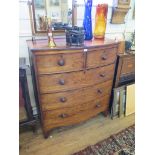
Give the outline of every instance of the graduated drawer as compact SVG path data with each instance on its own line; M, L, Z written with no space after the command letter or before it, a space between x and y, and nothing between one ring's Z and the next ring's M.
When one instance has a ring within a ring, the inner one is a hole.
M91 87L88 87L76 90L64 92L49 94L44 94L40 96L40 100L42 109L43 111L50 110L59 109L57 108L71 107L76 106L82 103L86 103L86 102L94 100L96 98L100 98L106 95L111 93L112 81L112 80L99 84L95 85Z
M135 57L133 56L131 57L127 57L123 59L122 67L121 74L123 74L134 73L135 71Z
M117 50L117 48L108 48L106 49L100 49L92 51L89 51L87 57L87 68L89 68L101 66L107 65L115 62L116 58Z
M94 69L87 70L86 72L81 71L65 73L61 74L47 75L42 75L38 76L38 81L40 93L51 93L55 92L71 90L79 88L85 87L99 83L109 80L111 80L113 79L114 69L114 64Z
M83 68L84 59L83 57L83 53L70 53L66 54L60 54L44 55L37 55L36 58L36 65L38 74L43 74L54 73L65 72L77 70L82 70Z
M109 95L106 95L103 99L103 97L99 99L94 100L90 102L88 102L84 104L80 104L76 106L70 107L68 109L68 107L56 110L43 112L43 117L44 123L43 123L45 131L46 130L50 129L54 127L65 126L74 124L78 123L82 121L84 121L98 114L99 113L108 109L109 101Z

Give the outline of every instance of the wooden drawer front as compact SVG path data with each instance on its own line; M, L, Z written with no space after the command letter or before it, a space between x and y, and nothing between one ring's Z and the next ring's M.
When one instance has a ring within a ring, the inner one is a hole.
M83 69L83 65L84 61L83 54L81 53L74 53L70 54L62 54L48 55L36 56L36 63L38 74L41 74L56 73L70 71L77 70L81 70Z
M129 57L131 58L124 58L123 60L121 74L134 73L135 71L135 61L134 57Z
M112 80L113 79L114 69L114 64L108 66L95 69L91 69L85 72L81 71L75 72L66 73L62 74L46 75L38 76L39 85L40 91L40 93L50 93L62 91L70 90L84 87L92 85L103 82L108 80Z
M48 94L44 94L40 96L41 103L42 109L43 111L50 110L59 109L57 108L71 107L75 106L79 104L88 102L93 100L96 98L100 98L106 95L111 93L112 81L113 80L111 80L100 84L98 84L92 87L88 87L77 90L64 92L58 93Z
M105 50L103 49L95 51L92 51L88 52L87 63L87 68L95 67L99 66L103 66L109 64L114 63L115 59L116 61L116 57L117 49L115 48L111 48L109 49L105 49Z
M88 102L84 104L80 104L75 107L64 108L57 110L43 112L44 128L46 130L50 129L54 127L64 126L78 123L96 115L100 112L104 111L108 109L109 101L109 95L108 95L104 97L104 99L102 98L94 100L95 101Z

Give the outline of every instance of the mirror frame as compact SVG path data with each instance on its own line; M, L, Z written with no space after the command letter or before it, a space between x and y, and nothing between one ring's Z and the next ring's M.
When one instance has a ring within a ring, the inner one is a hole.
M37 27L35 15L35 11L34 0L32 0L30 1L32 2L28 1L29 11L30 19L31 23L32 35L43 35L48 32L45 30L44 32L43 30L39 31L38 32ZM74 26L76 22L75 20L76 18L76 0L72 0L72 9L71 7L72 11L72 26ZM53 33L61 34L65 32L65 30L53 30ZM45 11L47 11L46 9Z

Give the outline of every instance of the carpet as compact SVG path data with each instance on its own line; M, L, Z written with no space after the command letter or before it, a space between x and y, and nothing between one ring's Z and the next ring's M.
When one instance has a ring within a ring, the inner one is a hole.
M74 155L134 155L135 153L135 125L133 125L123 130L118 133L113 135L102 141L101 141L94 145L90 146L89 146L86 148L85 149L73 154Z

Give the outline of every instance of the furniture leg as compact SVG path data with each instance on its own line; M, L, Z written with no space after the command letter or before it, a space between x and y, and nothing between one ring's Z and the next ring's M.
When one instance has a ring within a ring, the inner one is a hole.
M107 117L109 114L109 110L107 110L103 112L104 117Z
M46 132L44 132L44 138L47 139L49 137L49 133L51 132L48 131Z

